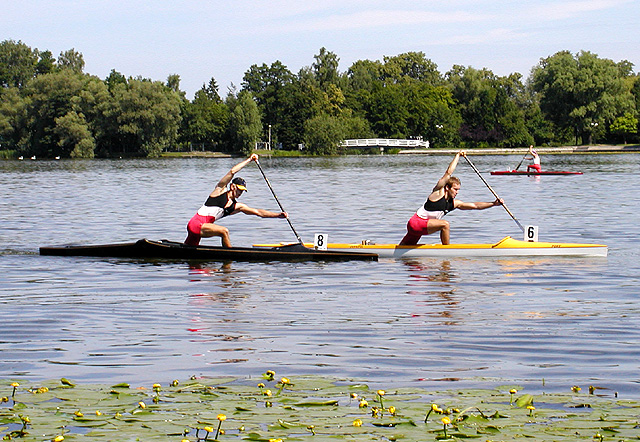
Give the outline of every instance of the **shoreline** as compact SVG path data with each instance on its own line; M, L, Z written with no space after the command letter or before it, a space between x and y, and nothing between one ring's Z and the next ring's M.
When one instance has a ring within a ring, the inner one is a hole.
M613 154L636 153L640 152L640 145L626 145L622 146L612 145L591 145L587 146L569 146L547 147L537 147L536 151L545 155L554 154ZM474 148L465 150L467 154L476 156L485 155L525 155L529 149L524 147L522 148ZM220 152L169 152L161 154L161 158L227 158L237 156ZM463 149L441 148L424 148L422 149L411 149L401 150L394 154L384 153L386 155L452 155ZM317 157L314 155L301 155L297 152L296 155L288 155L283 151L277 151L277 155L273 155L268 151L260 151L256 151L260 156L295 157Z

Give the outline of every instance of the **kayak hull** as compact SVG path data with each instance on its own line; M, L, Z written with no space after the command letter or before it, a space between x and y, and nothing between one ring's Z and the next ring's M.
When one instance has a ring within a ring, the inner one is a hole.
M40 255L133 258L180 260L249 261L318 261L377 260L377 255L369 252L357 253L350 251L320 251L304 247L299 244L295 244L261 249L236 247L228 248L213 246L190 246L182 243L164 240L156 241L142 239L136 242L115 244L74 246L75 245L44 247L40 248Z
M508 171L493 171L489 173L492 175L522 175L535 176L556 175L582 175L584 172L562 171L543 171L539 172L533 171L523 171L512 170Z
M433 244L424 244L413 246L403 246L391 244L347 244L331 243L326 247L331 251L374 253L382 258L449 257L497 257L520 256L530 257L541 256L607 257L608 249L606 245L592 244L539 242L529 242L517 240L510 237L505 237L499 242L492 244L453 244L449 245ZM274 245L262 244L255 244L256 248L271 247ZM305 246L312 247L312 243Z

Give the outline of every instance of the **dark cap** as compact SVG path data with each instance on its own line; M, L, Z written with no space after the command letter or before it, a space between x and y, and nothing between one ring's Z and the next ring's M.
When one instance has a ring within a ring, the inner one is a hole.
M237 177L232 180L232 184L235 184L240 190L247 191L246 184L245 180L243 178Z

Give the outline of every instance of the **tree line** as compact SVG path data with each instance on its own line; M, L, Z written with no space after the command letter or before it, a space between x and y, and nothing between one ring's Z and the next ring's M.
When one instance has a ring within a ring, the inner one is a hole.
M105 80L84 72L84 56L72 48L55 58L50 51L33 49L21 41L6 40L0 43L0 150L22 155L81 158L125 156L157 156L164 150L202 149L246 154L261 140L290 151L303 146L308 153L322 155L340 153L340 141L352 138L424 138L434 147L515 147L543 145L638 142L638 111L640 107L640 75L633 73L633 64L627 61L614 62L587 51L574 54L564 50L539 61L525 80L519 72L499 77L490 70L455 65L443 75L422 51L383 57L382 61L358 60L344 72L338 71L339 57L322 47L311 65L293 73L280 62L249 66L239 87L232 85L223 99L213 77L189 101L180 89L180 75L172 74L164 82L138 77L127 77L114 69Z

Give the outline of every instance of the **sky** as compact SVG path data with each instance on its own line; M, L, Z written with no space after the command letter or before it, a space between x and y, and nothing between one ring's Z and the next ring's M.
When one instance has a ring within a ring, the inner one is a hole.
M302 68L311 66L321 47L336 54L340 61L339 70L344 73L357 60L378 60L408 52L423 52L444 75L454 64L488 69L501 76L519 72L525 80L540 60L565 49L573 53L588 51L616 62L627 60L634 64L634 72L640 72L640 0L384 0L274 0L264 1L232 0L0 0L0 40L21 41L33 49L50 50L55 57L72 48L84 55L85 72L105 79L113 69L127 76L148 78L164 82L169 75L177 74L181 77L180 88L190 97L213 77L218 82L220 95L224 97L232 85L241 86L243 75L253 65L270 65L278 60L295 74Z

